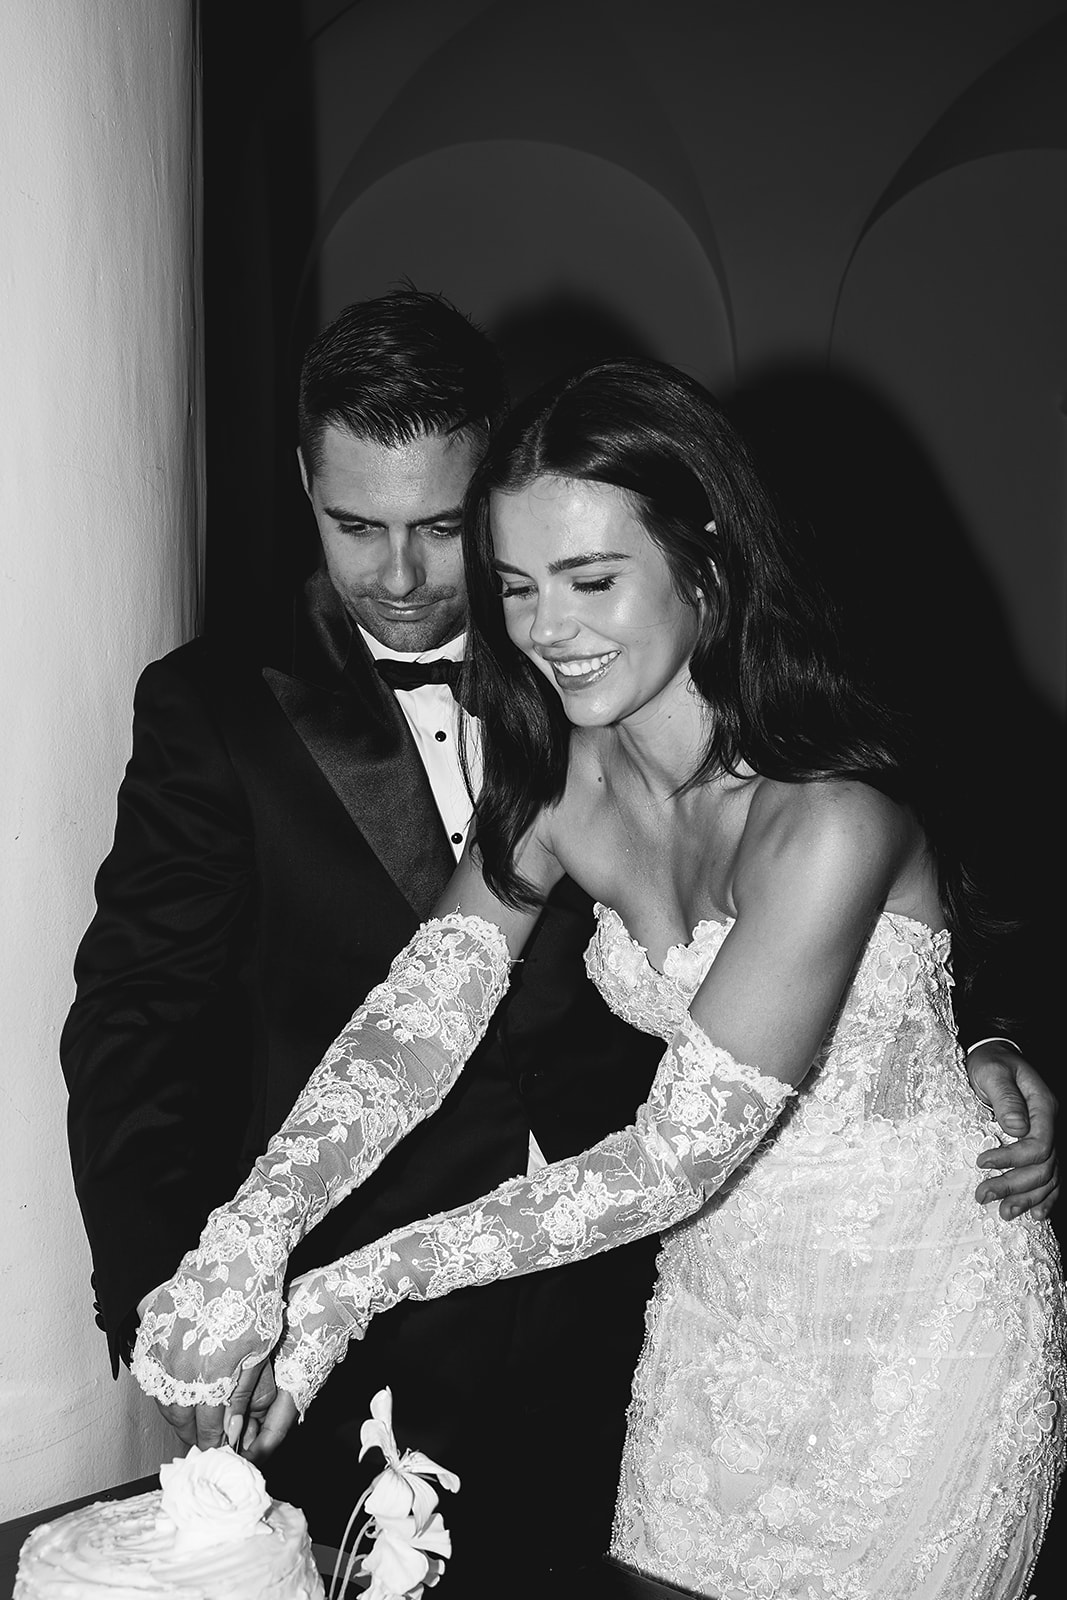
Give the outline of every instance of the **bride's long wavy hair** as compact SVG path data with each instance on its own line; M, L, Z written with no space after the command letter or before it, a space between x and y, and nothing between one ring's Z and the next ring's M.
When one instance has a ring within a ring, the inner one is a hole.
M643 527L666 561L679 598L701 609L699 631L690 661L691 676L708 709L706 748L682 789L695 788L716 772L737 773L743 764L774 780L858 779L917 809L938 858L945 915L966 937L968 889L959 866L945 847L936 814L916 767L906 722L873 696L846 663L832 604L801 543L784 525L740 437L706 389L679 371L653 360L611 359L554 382L518 406L496 434L468 490L464 520L470 624L466 695L483 724L484 778L476 809L476 842L487 881L504 903L533 907L538 897L514 865L516 847L540 810L560 800L566 782L570 728L557 692L508 637L493 558L490 506L493 492L517 492L542 475L609 485L624 491Z

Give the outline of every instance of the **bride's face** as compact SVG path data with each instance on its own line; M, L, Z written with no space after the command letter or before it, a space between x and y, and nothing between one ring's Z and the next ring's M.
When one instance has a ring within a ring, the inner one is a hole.
M669 703L690 685L688 663L698 632L698 610L678 597L664 556L648 536L625 494L612 486L543 476L516 493L494 493L490 520L508 635L558 690L569 720L580 726L606 726Z

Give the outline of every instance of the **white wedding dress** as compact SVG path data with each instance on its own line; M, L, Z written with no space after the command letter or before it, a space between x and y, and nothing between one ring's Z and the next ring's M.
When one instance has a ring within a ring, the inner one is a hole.
M947 935L888 912L880 918L817 1063L771 1133L700 1212L665 1235L629 1417L612 1552L619 1560L687 1589L728 1600L875 1600L1022 1600L1064 1460L1065 1340L1067 1324L1057 1246L1048 1223L1006 1222L974 1201L976 1154L989 1143L989 1117L969 1088L952 1025ZM707 921L655 971L614 912L602 907L586 964L611 1007L637 1027L671 1038L730 926Z
M369 1320L397 1303L572 1261L657 1231L665 1236L644 1350L635 1377L612 1550L617 1559L695 1593L732 1600L1022 1600L1064 1460L1067 1320L1058 1252L1048 1223L1006 1222L974 1201L976 1156L990 1138L989 1115L971 1092L953 1032L947 935L888 912L879 917L830 1032L799 1092L728 1055L695 1025L687 1009L730 927L704 921L657 973L614 911L600 905L587 969L609 1004L628 1021L669 1041L635 1125L451 1212L413 1224L291 1284L276 1377L303 1411ZM226 1400L239 1366L266 1356L282 1331L284 1262L299 1237L374 1170L384 1153L447 1094L508 984L509 955L498 927L453 913L423 925L339 1037L233 1201L212 1213L198 1246L153 1297L140 1325L132 1370L147 1392L183 1405ZM581 1452L560 1416L560 1447ZM505 1457L522 1440L485 1441ZM581 1516L581 1506L551 1507L548 1514Z

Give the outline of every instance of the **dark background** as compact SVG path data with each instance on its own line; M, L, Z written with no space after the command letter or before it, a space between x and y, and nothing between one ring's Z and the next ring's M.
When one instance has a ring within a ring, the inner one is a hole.
M1067 10L1046 0L675 0L306 0L201 0L204 126L208 519L206 629L284 638L293 586L316 559L314 530L295 468L294 392L305 342L348 301L384 292L402 280L445 293L501 341L516 396L568 364L623 350L651 353L694 372L733 407L790 510L811 527L871 662L922 712L931 740L955 776L957 819L998 906L1025 929L989 981L1021 1015L1023 1043L1054 1083L1061 1072L1064 643L1067 629L1064 493L1067 480Z

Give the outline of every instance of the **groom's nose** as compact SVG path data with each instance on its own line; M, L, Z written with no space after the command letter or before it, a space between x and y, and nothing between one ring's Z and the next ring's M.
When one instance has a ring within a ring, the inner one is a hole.
M402 598L424 584L426 575L421 550L409 531L405 530L390 535L379 574L379 582L387 592L397 598Z

